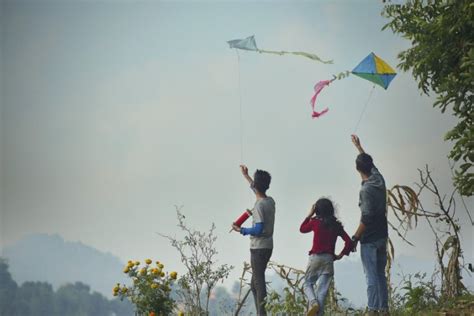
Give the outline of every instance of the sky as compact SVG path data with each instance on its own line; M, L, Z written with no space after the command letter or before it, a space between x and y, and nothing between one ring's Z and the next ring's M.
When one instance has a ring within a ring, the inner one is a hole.
M390 31L380 31L387 20L380 15L382 3L370 1L291 1L242 2L156 1L2 1L1 12L0 211L0 250L31 233L56 233L71 241L80 241L103 251L111 252L123 260L153 258L184 271L178 254L159 233L179 237L175 208L180 206L190 226L205 231L215 222L220 263L237 266L229 280L236 280L244 260L249 260L248 239L229 232L230 225L245 209L253 206L254 198L239 170L239 163L246 163L252 173L256 168L268 170L273 176L269 193L276 201L275 246L272 260L300 268L305 266L312 236L299 234L299 226L313 203L321 196L329 196L337 203L339 217L350 235L355 231L359 220L358 197L360 178L354 167L356 151L349 139L372 89L372 83L354 76L333 83L320 94L318 107L329 106L329 113L316 120L311 119L309 102L314 84L339 72L352 69L372 51L395 67L398 63L397 54L411 44ZM413 185L418 179L418 169L428 164L441 189L448 194L452 188L447 156L452 144L443 141L444 134L456 123L452 117L433 108L434 96L421 95L411 74L399 72L387 90L375 87L357 132L365 149L373 156L389 187L398 184ZM308 51L335 62L331 65L321 64L302 57L239 52L230 49L225 41L255 35L258 47L263 49ZM397 254L430 260L434 258L433 238L427 227L421 225L407 235L416 247L407 246L391 232ZM467 261L473 260L473 230L462 207L457 205L463 228L464 255ZM240 122L239 97L242 101L242 126ZM466 199L467 206L473 205L473 199ZM428 205L435 200L427 195ZM343 260L358 260L355 255Z

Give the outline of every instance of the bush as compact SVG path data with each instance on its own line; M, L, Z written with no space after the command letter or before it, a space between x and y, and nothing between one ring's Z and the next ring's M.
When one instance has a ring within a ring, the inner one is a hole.
M164 265L157 260L154 266L151 259L147 259L142 267L139 261L129 261L123 270L132 280L131 286L117 284L113 289L113 296L119 296L122 301L125 298L129 299L136 307L138 315L154 316L163 315L168 315L172 313L175 307L175 301L170 297L172 287L177 277L177 272L164 273Z

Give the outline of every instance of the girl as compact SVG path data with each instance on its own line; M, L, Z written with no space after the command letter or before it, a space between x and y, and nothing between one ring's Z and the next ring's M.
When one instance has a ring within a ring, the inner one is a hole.
M312 207L308 215L300 226L300 232L305 233L314 232L312 249L309 252L309 260L305 276L304 290L309 302L309 309L307 316L323 315L324 307L324 303L334 272L333 262L340 259L351 252L352 248L352 240L344 230L342 225L339 220L335 217L333 204L328 198L320 198ZM341 236L345 243L344 248L339 255L335 256L335 247L337 236ZM314 285L318 281L317 292L314 291ZM314 213L317 216L313 217Z

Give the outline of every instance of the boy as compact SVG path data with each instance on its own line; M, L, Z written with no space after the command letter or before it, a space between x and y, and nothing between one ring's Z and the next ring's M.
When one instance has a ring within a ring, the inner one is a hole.
M362 180L361 189L359 195L359 206L361 210L361 219L357 230L352 238L355 246L360 239L361 247L361 259L366 277L367 285L368 307L369 315L388 315L388 295L387 282L385 274L385 268L387 261L386 247L388 235L388 231L386 213L386 188L384 179L374 164L372 157L365 152L360 143L359 139L356 135L352 135L352 141L359 153L356 159L356 169L359 173Z
M266 316L265 303L266 293L265 271L273 249L273 236L275 212L275 201L265 193L269 187L271 180L271 175L266 171L256 169L253 180L249 175L247 166L241 164L240 168L243 175L249 183L256 196L256 200L255 205L252 211L252 227L248 228L240 227L232 225L233 229L245 236L250 234L250 246L252 275L251 284L251 289L254 297L257 315L262 316Z

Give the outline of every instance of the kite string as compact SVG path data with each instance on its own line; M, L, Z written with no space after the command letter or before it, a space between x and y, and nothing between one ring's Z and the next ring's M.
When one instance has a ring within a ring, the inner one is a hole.
M235 49L237 55L238 73L238 80L239 100L239 114L240 118L239 122L240 126L239 125L240 137L240 159L241 165L243 162L243 121L242 100L241 88L240 67L240 57L239 53L237 49Z
M355 127L353 134L356 134L358 127L361 121L366 110L372 95L375 88L375 86L374 84L371 90L368 98L364 106L363 111L362 111L358 121Z

